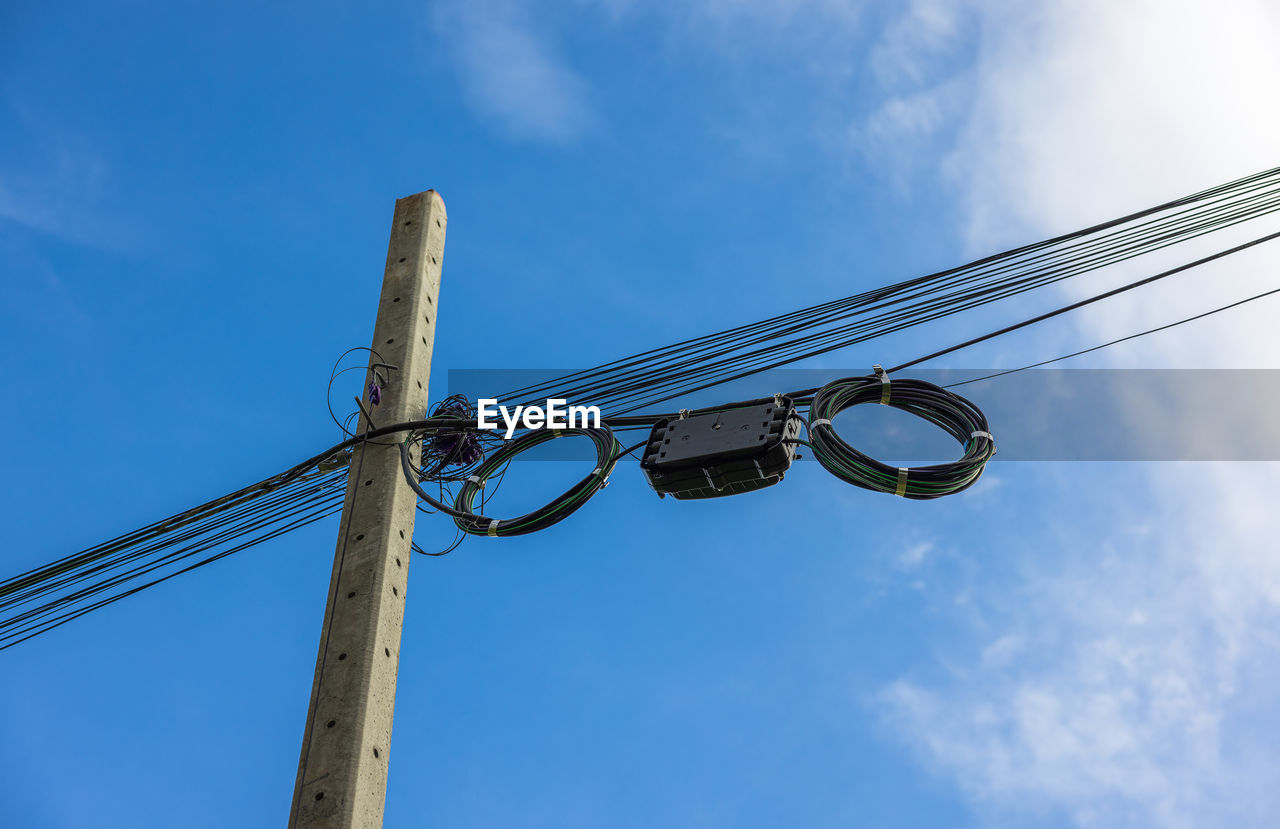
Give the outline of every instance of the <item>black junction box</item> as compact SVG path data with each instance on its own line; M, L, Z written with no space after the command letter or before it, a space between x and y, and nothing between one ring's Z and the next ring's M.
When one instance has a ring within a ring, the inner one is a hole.
M765 488L781 481L796 454L796 444L784 441L798 437L800 423L790 399L779 397L738 408L659 421L653 428L640 465L654 490L661 496L669 494L678 499L695 499L719 497Z

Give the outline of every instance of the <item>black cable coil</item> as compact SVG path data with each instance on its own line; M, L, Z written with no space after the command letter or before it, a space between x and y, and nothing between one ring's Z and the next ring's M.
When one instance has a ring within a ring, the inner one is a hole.
M595 428L542 429L531 431L505 443L485 459L464 482L451 508L426 493L415 476L409 454L409 438L401 444L402 467L411 486L422 500L454 518L455 524L467 534L507 537L537 532L563 520L578 509L607 484L607 480L624 451L608 426ZM544 507L516 518L495 519L473 512L474 500L490 477L506 467L517 455L553 439L575 435L586 436L592 440L597 449L597 465L587 476Z
M836 380L820 388L815 394L809 408L810 445L820 463L838 478L860 487L916 500L928 500L964 490L977 480L996 450L985 415L969 400L928 382L908 379L891 381L886 373L879 372L873 375ZM840 438L830 423L841 411L862 403L882 403L923 418L941 427L964 446L964 456L958 461L936 465L906 468L893 467L859 452Z

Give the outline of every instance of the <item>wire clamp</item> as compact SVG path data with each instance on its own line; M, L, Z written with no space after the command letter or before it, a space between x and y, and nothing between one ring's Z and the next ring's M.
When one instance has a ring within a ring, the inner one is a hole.
M891 384L888 375L880 364L873 364L873 370L875 375L880 381L882 385L881 397L879 403L883 405L890 404Z
M486 481L480 477L474 474L472 474L467 476L467 481L474 483L478 488L484 489Z
M391 385L390 380L390 372L400 369L398 366L379 361L371 363L369 369L373 376L373 380L370 384L371 388L377 386L379 398L382 389ZM379 369L387 368L388 374L384 375ZM374 405L378 405L379 400L373 400Z
M497 530L500 520L498 519L492 519L485 534L490 537L497 537Z
M908 468L899 468L898 471L896 488L894 494L900 497L905 497L909 470Z
M810 428L815 429L823 425L831 426L832 422L830 418L820 418L810 422Z

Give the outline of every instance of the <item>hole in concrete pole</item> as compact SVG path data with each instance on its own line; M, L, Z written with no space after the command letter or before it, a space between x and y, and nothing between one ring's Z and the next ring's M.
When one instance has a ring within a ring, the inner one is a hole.
M393 595L398 596L398 590L397 588L393 586L392 589Z
M356 595L356 591L352 591L347 594L347 598L352 598Z
M370 479L365 482L365 486L367 486L371 485L373 481Z
M406 260L405 256L398 259L399 263L404 263Z
M338 656L338 660L341 661L346 659L347 655L346 653L340 653Z
M400 301L400 297L394 297L392 301L394 302L392 303L398 302Z
M333 728L336 724L336 720L331 720L326 723L326 727L329 728Z
M405 221L404 224L405 227L407 227L411 225L412 223L412 221Z
M384 652L387 657L390 657L390 653L389 648L384 648Z
M425 336L421 338L423 344L427 344L427 340L426 340Z
M390 338L386 340L386 344L391 344L394 342L394 338Z
M405 534L403 530L400 530L399 533L401 539L405 539Z
M376 759L377 758L381 755L379 755L379 751L376 747L372 749L373 755Z
M318 792L315 796L314 800L318 801L322 800L324 796L324 792Z
M429 305L430 304L433 304L433 301L431 297L429 296L427 297Z
M398 558L396 558L396 563L397 567L400 567L401 565L401 560Z
M355 539L355 540L359 541L364 539L364 534L358 534Z

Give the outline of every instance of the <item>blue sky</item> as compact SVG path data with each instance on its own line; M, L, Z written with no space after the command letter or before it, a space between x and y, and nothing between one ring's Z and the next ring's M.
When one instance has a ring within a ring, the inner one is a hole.
M369 344L393 199L431 187L444 195L450 216L432 388L439 397L447 369L584 366L937 269L1276 165L1280 18L1263 3L874 3L703 0L676 8L614 2L510 2L386 4L367 14L328 4L34 4L0 10L0 256L4 285L1 370L7 430L4 575L62 555L267 476L338 440L322 399L331 363L346 348ZM699 505L657 500L631 466L574 518L534 537L471 541L450 557L412 562L386 817L387 827L1263 826L1275 810L1279 594L1273 464L997 464L971 493L932 503L905 502L845 487L808 463L771 491ZM332 520L234 556L0 654L0 825L25 827L280 826L287 818L336 530ZM1251 294L1275 278L1276 253L1258 250L1233 263L960 356L949 365L983 368L1048 357ZM1083 366L1275 368L1274 311L1254 307L1081 362ZM923 352L1156 267L1156 259L814 363L857 370ZM522 466L505 486L513 515L578 473L565 463ZM425 519L416 536L427 547L453 534Z

